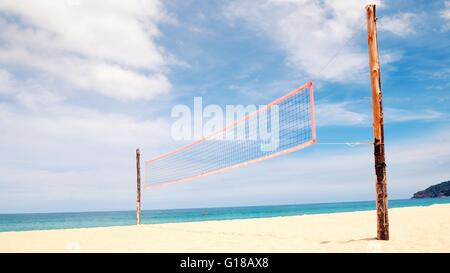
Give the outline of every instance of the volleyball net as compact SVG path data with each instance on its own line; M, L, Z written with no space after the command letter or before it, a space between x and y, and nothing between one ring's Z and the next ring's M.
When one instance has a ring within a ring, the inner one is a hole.
M309 82L266 105L260 107L253 112L247 114L224 127L200 139L178 149L145 162L144 188L168 185L190 181L199 178L227 171L296 151L316 143L316 133L314 107L314 99L312 82Z

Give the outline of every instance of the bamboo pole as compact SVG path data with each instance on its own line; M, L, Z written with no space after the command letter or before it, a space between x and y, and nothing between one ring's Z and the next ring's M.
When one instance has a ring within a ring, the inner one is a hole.
M377 220L377 236L378 240L389 240L388 204L386 171L384 139L383 113L382 108L382 97L380 71L377 40L376 17L376 9L375 5L370 5L366 6L367 16L368 44L369 52L369 59L372 94L373 118L374 144L375 174L376 172L376 198Z
M136 209L136 223L138 226L141 222L140 220L141 200L141 184L140 165L140 150L138 149L136 149L136 160L137 180L137 190Z

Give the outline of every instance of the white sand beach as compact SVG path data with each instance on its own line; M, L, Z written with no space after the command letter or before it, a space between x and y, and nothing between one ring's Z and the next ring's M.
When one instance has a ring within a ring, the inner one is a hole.
M281 217L241 220L232 220L133 226L17 232L0 232L0 252L450 252L450 204L425 207L414 207L390 209L390 221L391 241L376 241L376 213L372 211Z

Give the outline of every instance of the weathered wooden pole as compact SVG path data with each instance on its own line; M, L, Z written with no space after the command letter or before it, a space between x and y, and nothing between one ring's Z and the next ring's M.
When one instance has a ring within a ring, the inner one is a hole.
M136 149L136 160L137 180L137 190L136 209L136 224L138 225L140 224L140 220L141 200L141 184L140 165L140 150L138 149Z
M378 54L376 20L376 9L375 5L369 5L366 7L367 15L368 45L369 51L369 59L372 94L373 116L374 146L375 167L376 179L376 197L377 219L377 238L380 240L389 240L388 204L386 177L385 150L382 103L382 97L379 60Z

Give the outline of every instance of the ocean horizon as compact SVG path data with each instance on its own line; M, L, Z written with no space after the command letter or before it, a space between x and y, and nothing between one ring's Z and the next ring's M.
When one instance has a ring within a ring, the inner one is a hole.
M223 220L246 219L287 216L292 216L346 212L375 210L375 201L356 201L352 202L317 203L307 204L276 205L254 206L228 207L172 209L146 210L141 211L141 224L152 224L209 221L214 220ZM136 212L134 211L106 211L84 212L18 213L6 213L0 214L0 232L15 231L47 230L77 228L84 228L135 225ZM450 197L444 198L406 199L389 200L389 208L396 208L420 206L428 206L436 204L450 204Z

